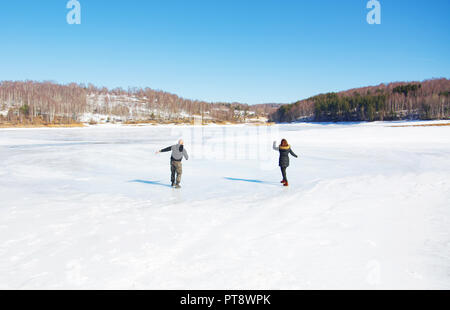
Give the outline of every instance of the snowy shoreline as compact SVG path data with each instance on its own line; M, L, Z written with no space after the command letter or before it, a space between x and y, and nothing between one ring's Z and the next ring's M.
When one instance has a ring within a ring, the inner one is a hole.
M5 128L0 127L0 131L19 130L76 130L91 128L170 128L174 127L181 128L226 127L263 126L261 127L268 126L323 126L336 125L341 126L364 125L368 126L370 125L374 126L385 125L417 125L450 124L450 120L404 120L397 121L386 121L364 122L305 122L283 123L275 123L271 124L267 123L252 123L230 124L211 124L201 125L179 124L144 124L146 123L138 124L101 124L91 125L87 123L83 123L83 126L79 127L3 127Z

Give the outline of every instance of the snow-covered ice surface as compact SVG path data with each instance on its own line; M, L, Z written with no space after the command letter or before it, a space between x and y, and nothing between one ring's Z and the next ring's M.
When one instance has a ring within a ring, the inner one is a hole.
M63 129L0 129L0 289L450 289L450 127L389 127L403 123L379 123L353 124L298 124L259 128L247 126L173 127L131 127L109 126ZM183 188L177 191L169 187L169 154L154 155L156 150L174 143L180 136L184 137L192 159L184 163ZM281 188L276 152L270 148L274 139L286 138L300 158L291 160L288 176L291 187Z

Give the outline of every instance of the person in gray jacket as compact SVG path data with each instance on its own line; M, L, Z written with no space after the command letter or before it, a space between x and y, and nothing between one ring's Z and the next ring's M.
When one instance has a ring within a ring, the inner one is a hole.
M182 175L182 162L183 156L187 161L189 158L188 154L184 146L184 142L181 138L177 144L163 149L156 152L157 154L163 152L167 152L172 151L171 158L171 186L177 188L181 188L180 184Z

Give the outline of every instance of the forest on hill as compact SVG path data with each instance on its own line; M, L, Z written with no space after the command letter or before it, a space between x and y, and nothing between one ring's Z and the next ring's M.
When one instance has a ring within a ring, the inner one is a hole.
M358 88L336 93L330 93L322 94L290 104L282 106L269 116L270 121L279 122L312 121L323 122L358 121L410 120L425 120L450 119L450 103L449 99L450 85L450 80L442 78L427 80L420 82L399 82L368 87Z
M99 88L91 84L87 85L74 83L63 85L52 82L18 81L2 81L0 85L0 124L68 124L84 122L95 122L101 118L110 122L135 122L143 121L166 122L191 122L195 116L206 122L246 122L249 118L256 119L260 117L265 120L270 113L275 111L280 105L250 105L238 103L212 103L182 98L174 94L148 88L130 88L126 90L122 88L109 89L105 88Z
M167 92L145 88L117 88L113 89L99 88L91 84L87 85L74 83L63 85L52 82L18 81L0 81L0 124L66 124L103 121L108 122L192 122L195 117L203 122L227 122L240 123L258 119L277 122L312 121L325 122L352 121L402 120L409 119L431 120L438 119L450 119L450 80L443 78L416 82L400 82L360 88L334 93L322 94L287 105L269 104L252 105L225 102L211 103L203 101L186 99Z

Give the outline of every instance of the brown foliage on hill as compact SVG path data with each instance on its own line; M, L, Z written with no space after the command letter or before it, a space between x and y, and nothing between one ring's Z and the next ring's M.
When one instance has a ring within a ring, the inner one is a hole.
M173 120L192 120L194 116L200 117L205 120L216 121L243 122L250 116L266 116L277 108L264 105L251 106L238 103L212 103L196 100L185 99L167 92L145 88L131 88L127 89L117 88L110 90L106 88L99 88L92 85L74 84L62 85L51 82L17 81L2 81L0 85L0 123L33 123L34 118L39 118L42 122L51 123L55 121L69 123L80 122L83 115L87 113L107 116L108 119L126 122L143 120L167 122Z

